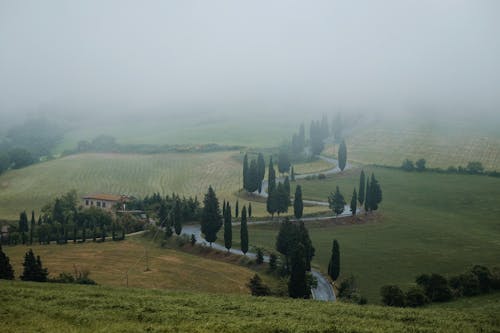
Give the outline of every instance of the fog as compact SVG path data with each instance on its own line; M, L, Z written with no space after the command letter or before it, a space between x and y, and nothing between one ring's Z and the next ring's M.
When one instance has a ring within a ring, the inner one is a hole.
M0 0L0 111L1 115L41 112L112 114L116 112L209 112L224 111L323 112L333 110L412 112L496 112L500 105L500 2L472 0L358 1L202 1L36 1Z

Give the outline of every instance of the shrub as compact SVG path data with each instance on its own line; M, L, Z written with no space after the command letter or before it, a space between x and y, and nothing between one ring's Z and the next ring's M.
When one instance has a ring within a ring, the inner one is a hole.
M338 286L338 297L341 299L347 300L351 300L355 299L359 295L356 281L354 276L351 275L350 277L341 280Z
M412 161L408 159L405 159L402 164L401 168L405 171L413 171L415 169L414 165Z
M270 255L269 266L269 270L272 272L276 271L277 267L277 258L276 254L272 253Z
M466 167L466 172L472 174L479 174L483 173L484 169L484 168L481 162L476 161L472 161L468 163Z
M258 248L257 247L256 256L256 264L260 265L261 264L264 262L264 257L262 249Z
M382 297L382 301L385 305L389 306L404 307L405 303L405 295L401 289L396 285L387 285L382 287L380 292Z
M492 282L492 275L488 268L484 266L479 265L475 265L471 270L471 273L475 275L477 278L479 282L479 286L480 290L482 293L486 293L490 291Z
M318 179L321 180L326 179L326 175L322 173L321 173L318 175Z
M423 288L427 297L433 302L444 302L450 300L452 297L452 293L449 287L448 282L446 278L438 274L433 273L432 275L423 274L416 278L416 283Z
M190 237L188 235L184 234L181 235L176 237L175 236L175 240L178 247L182 247L189 243L190 243Z
M461 274L457 276L450 278L449 283L451 287L455 290L455 296L472 296L480 294L481 290L479 280L476 275L475 275L470 272L466 272L468 273Z
M246 285L250 290L252 295L255 296L267 296L270 294L270 290L267 285L264 284L258 274L256 274L248 281L250 282Z
M195 245L197 240L196 239L195 235L193 234L191 234L190 242L191 246L194 246Z
M428 303L429 303L429 299L426 295L424 291L421 287L412 287L406 292L405 296L406 302L406 306L413 307L417 307L422 306Z

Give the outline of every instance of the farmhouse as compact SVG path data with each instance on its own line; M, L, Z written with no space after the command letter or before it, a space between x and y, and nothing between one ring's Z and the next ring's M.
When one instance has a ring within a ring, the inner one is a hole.
M93 194L91 195L87 195L82 198L83 202L82 203L83 207L88 208L93 206L101 208L110 211L118 204L122 206L131 199L129 196L122 195L104 194Z

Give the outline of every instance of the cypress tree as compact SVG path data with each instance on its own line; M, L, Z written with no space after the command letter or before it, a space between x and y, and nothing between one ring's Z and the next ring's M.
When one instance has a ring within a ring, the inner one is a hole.
M243 189L245 189L246 190L248 186L248 171L249 167L248 162L248 157L246 153L245 152L243 163Z
M369 205L370 199L370 178L369 176L366 183L366 187L365 192L366 192L364 206L365 214L369 211L370 207Z
M206 241L210 243L210 247L217 239L217 233L222 226L222 219L219 206L218 200L214 191L210 185L208 191L205 195L204 202L204 206L202 210L201 217L201 230L204 235Z
M246 191L252 193L258 190L259 184L259 177L257 164L256 160L252 160L250 163L250 167L248 168L247 175L246 179L247 179Z
M350 208L352 215L354 216L356 215L357 205L357 196L356 189L354 189L353 194L351 199Z
M339 168L340 168L342 172L345 168L347 160L347 150L345 142L343 139L339 146L338 154Z
M372 174L370 184L370 198L369 207L370 211L374 211L378 209L378 206L382 200L382 191L379 183L376 179L373 173Z
M266 208L268 213L271 214L272 218L274 218L274 214L275 214L277 210L276 207L276 198L275 200L276 194L276 190L273 191L268 193L268 194L266 202Z
M273 194L273 200L272 200L275 210L278 214L279 217L280 213L284 213L288 211L289 201L287 193L284 184L280 183L279 182L276 190Z
M288 285L289 296L293 298L308 298L310 293L307 289L306 274L306 266L304 250L304 245L301 243L299 243L294 250L291 257L291 270L290 279Z
M73 223L73 243L76 243L77 237L77 225L76 223L77 222Z
M336 239L333 242L331 258L330 259L328 269L328 273L334 282L338 279L340 272L340 256L339 245Z
M238 218L239 214L239 202L237 199L235 206L235 218Z
M158 215L161 228L162 227L167 227L168 211L167 206L165 200L162 200L160 204L159 212Z
M279 153L278 160L278 170L281 174L288 173L290 169L290 165L291 166L287 150L281 149Z
M19 232L21 233L22 241L23 246L26 242L26 232L28 232L29 231L27 213L24 211L20 213L19 224Z
M362 169L360 176L359 186L358 201L362 207L365 199L365 174L363 170Z
M33 243L33 237L35 225L35 214L33 210L32 211L31 217L30 230L30 235L29 242L31 246Z
M336 190L335 193L331 192L328 198L330 208L335 212L337 218L339 214L342 214L345 208L345 204L346 204L345 200L342 194L341 194L338 186L336 186Z
M31 248L25 255L25 258L23 263L24 269L22 277L21 275L21 280L26 281L46 282L47 280L48 273L47 269L43 268L39 255L35 260L35 256Z
M265 166L266 168L264 157L262 153L260 153L259 152L257 161L258 177L258 192L261 193L262 187L262 183L264 179L265 175Z
M176 198L174 208L174 229L175 233L179 236L181 234L182 230L182 211L180 198Z
M232 245L232 233L231 208L228 201L226 205L225 213L224 218L224 241L225 247L228 251L231 249Z
M247 217L247 213L246 208L247 207L243 206L241 214L240 234L241 250L245 255L248 251L248 242L249 242L248 238Z
M225 216L226 202L224 198L222 208L222 215L223 217Z
M299 148L300 146L300 151L303 151L305 147L305 128L304 123L301 123L299 130L298 138Z
M298 232L298 237L299 241L304 247L304 251L306 266L306 270L309 271L311 270L311 266L310 264L315 254L315 249L312 244L308 231L303 221L300 221L298 227L295 227L296 232Z
M285 193L286 193L286 197L285 201L288 207L290 205L291 195L291 188L289 178L290 177L286 176L284 181L284 185L283 185Z
M252 206L250 202L248 205L248 218L251 218L252 216Z
M295 175L294 168L292 165L291 170L291 181L294 182L295 180Z
M275 169L274 169L272 157L270 159L268 174L268 195L276 189L276 178Z
M3 251L1 244L0 245L0 279L13 280L14 280L14 272L12 266L11 266L9 258Z
M301 219L301 218L303 214L303 203L301 187L300 185L297 185L295 192L294 201L294 215L296 219Z

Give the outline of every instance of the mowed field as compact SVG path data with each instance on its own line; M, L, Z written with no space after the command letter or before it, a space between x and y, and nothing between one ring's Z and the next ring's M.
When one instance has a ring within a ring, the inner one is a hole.
M500 266L500 208L498 204L500 196L500 179L492 177L427 173L412 173L382 168L367 168L366 173L374 172L382 187L384 199L379 211L370 223L352 224L348 218L343 225L321 222L306 222L317 253L312 263L326 273L330 256L333 238L339 240L341 253L341 275L345 277L353 274L357 279L362 292L372 302L380 302L379 289L384 284L398 284L405 289L411 285L418 274L435 272L447 275L460 273L475 263L490 266ZM304 199L325 200L338 184L348 203L354 187L358 188L360 169L355 169L323 180L302 180L296 183L302 185ZM249 233L250 244L273 250L279 225L251 225Z
M32 248L35 254L41 257L44 267L48 268L50 275L54 277L63 272L74 273L74 264L79 269L88 269L91 273L90 277L100 285L126 287L126 272L128 271L128 287L155 289L180 290L198 292L231 293L249 294L249 290L245 285L255 272L245 267L208 257L204 257L171 249L162 248L139 235L120 242L109 241L102 243L89 242L78 244L71 243L64 245L60 245L4 246L3 250L9 257L17 279L23 273L22 263L27 249ZM146 249L148 250L148 261L144 257ZM145 270L148 262L149 272Z
M2 323L2 332L38 332L42 331L61 332L283 332L423 332L499 332L500 303L496 303L487 308L481 307L482 297L477 297L467 309L426 308L422 309L403 309L369 305L363 306L335 303L247 296L134 289L22 282L0 281L0 295Z
M405 118L398 117L392 118L386 117L365 125L352 131L347 134L348 159L365 164L374 164L398 166L407 158L415 161L421 158L426 159L429 167L438 167L446 169L450 166L466 166L469 161L480 161L487 170L500 170L500 134L498 127L499 119L469 119L451 116L445 119L441 118L427 117L419 115ZM336 152L337 147L332 151L330 147L330 152Z
M237 191L240 187L242 166L234 156L239 154L238 150L229 152L201 153L196 154L186 153L179 153L148 155L126 154L86 154L74 155L38 164L18 170L10 170L0 176L0 218L16 220L22 210L39 210L42 206L61 194L73 189L80 195L96 193L127 194L142 197L158 192L163 195L174 193L185 196L197 196L201 203L209 185L213 186L220 200L228 200L235 204ZM297 172L309 172L326 168L322 161L297 166ZM260 216L267 216L265 203L252 203L253 215ZM307 212L318 211L316 207L308 207ZM240 198L240 207L248 202Z

